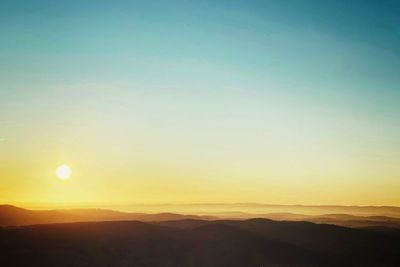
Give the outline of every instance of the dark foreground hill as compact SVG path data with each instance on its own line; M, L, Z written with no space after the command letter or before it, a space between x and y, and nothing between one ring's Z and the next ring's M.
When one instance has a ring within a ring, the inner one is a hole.
M116 266L120 267L129 266L213 267L258 266L400 266L400 237L383 232L372 232L335 226L300 222L278 222L262 219L254 219L245 221L213 221L187 220L170 222L148 223L132 221L94 222L0 228L0 254L1 266L55 266L59 267L76 266Z

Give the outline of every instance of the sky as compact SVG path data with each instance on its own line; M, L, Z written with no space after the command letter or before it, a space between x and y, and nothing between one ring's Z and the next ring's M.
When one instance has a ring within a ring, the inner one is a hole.
M174 1L39 1L2 1L0 11L0 203L147 203L166 203L251 202L287 204L400 205L400 15L400 3L396 1L303 1ZM55 169L63 163L72 168L71 178L63 182L55 176Z

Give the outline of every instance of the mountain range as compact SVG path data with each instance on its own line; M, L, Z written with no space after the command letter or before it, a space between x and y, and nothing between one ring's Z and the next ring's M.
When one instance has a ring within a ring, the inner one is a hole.
M104 267L108 266L189 267L243 267L278 266L282 267L297 266L341 266L400 266L400 236L385 232L379 232L306 222L286 222L263 219L237 220L202 220L191 219L186 220L155 222L121 221L69 223L6 227L0 228L0 257L2 266L38 266L42 267L53 266L64 267L87 266Z
M187 219L208 220L226 219L233 220L245 220L253 218L259 218L270 219L278 221L305 221L322 224L331 224L355 228L364 228L379 229L383 228L396 230L400 229L400 218L378 215L365 216L346 214L332 214L310 215L290 213L286 212L274 213L252 213L232 211L228 212L214 212L191 215L166 212L158 213L148 213L124 212L106 209L69 209L47 210L33 210L25 209L9 205L0 205L0 226L16 226L40 224L78 222L101 221L110 221L133 220L145 222L164 221L170 221Z

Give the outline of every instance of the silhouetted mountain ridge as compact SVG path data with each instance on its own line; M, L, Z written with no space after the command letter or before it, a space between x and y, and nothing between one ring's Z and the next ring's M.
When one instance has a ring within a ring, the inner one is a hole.
M148 223L133 221L87 222L0 228L0 257L5 266L57 266L61 267L78 266L175 266L209 267L270 266L275 263L281 266L400 266L400 237L393 235L329 225L321 225L308 222L281 222L263 219L254 219L243 221L220 220L212 221L188 219L188 220L156 222Z
M155 214L137 213L132 213L109 210L101 209L73 209L51 210L30 210L8 205L0 205L0 226L17 226L37 224L64 223L73 222L96 221L117 221L126 220L149 221L179 220L182 219L215 219L215 217L209 216L186 215L171 213L159 213Z

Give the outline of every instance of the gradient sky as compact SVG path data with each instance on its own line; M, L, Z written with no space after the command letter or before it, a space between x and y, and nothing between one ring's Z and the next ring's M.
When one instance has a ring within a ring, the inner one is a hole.
M0 12L0 202L9 203L29 202L58 203L92 202L111 203L255 202L293 204L400 205L400 5L398 1L231 1L1 1ZM63 163L71 166L74 175L67 181L59 181L54 174L55 167Z

